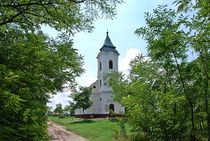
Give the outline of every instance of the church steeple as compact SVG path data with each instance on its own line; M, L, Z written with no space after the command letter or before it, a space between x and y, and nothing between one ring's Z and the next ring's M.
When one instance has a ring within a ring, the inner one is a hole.
M110 38L109 35L108 30L106 33L106 37L103 45L101 49L100 50L100 51L104 51L107 52L111 51L119 55L118 51L114 48L116 48L112 43Z
M115 48L111 41L111 39L110 39L108 31L107 32L106 38L103 45L103 46L112 47L110 48Z

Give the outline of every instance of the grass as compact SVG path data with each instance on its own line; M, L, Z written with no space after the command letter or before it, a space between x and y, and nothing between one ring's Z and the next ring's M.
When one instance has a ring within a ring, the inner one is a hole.
M74 132L91 141L117 141L117 139L115 138L117 131L118 133L119 126L117 122L112 122L107 119L95 120L84 120L76 118L71 118L65 117L67 118L62 118L54 117L50 116L49 119L50 120L54 122L62 125L66 127L66 129Z

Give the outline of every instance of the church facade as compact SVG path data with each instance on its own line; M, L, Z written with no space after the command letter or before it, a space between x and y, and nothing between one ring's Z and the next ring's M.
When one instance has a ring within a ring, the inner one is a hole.
M107 116L110 112L110 110L114 111L115 113L120 114L124 113L124 107L123 107L118 103L113 100L113 98L112 89L108 86L107 86L105 80L104 82L104 77L109 73L113 71L118 72L118 56L120 55L116 49L117 48L113 45L107 31L107 34L103 45L100 50L100 51L97 56L98 72L97 76L97 80L92 84L90 86L92 89L92 93L90 97L90 98L93 103L93 105L89 108L84 111L85 116L86 115L95 115L96 117L103 116ZM81 109L76 109L75 111L75 115L79 115L83 114L83 110Z

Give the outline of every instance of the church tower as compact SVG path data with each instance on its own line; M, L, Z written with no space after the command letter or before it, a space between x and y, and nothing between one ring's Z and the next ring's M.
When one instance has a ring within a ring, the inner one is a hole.
M106 36L103 46L101 47L97 57L98 65L98 73L97 78L98 78L96 82L99 84L97 84L98 88L98 97L99 99L97 105L98 103L98 108L99 114L104 115L111 113L109 112L112 111L118 113L124 112L124 108L118 103L113 100L113 98L112 89L109 87L108 86L104 80L104 79L108 73L110 73L113 71L118 72L118 56L120 55L116 49L116 48L112 43L108 33L107 31Z
M97 57L98 65L98 76L97 74L98 80L99 92L107 92L112 90L106 85L106 83L104 81L104 77L109 73L113 71L118 72L118 58L119 54L115 47L112 43L109 36L108 31L103 45L101 48L99 53Z

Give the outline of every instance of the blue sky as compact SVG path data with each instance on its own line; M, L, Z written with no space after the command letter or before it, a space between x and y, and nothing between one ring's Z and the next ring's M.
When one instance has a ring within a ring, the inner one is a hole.
M84 63L85 61L84 67L86 71L80 78L76 78L80 86L88 86L97 79L97 62L96 57L99 51L102 46L106 36L106 32L108 28L110 38L120 54L119 59L119 70L125 73L127 73L129 69L129 64L130 60L134 58L137 54L141 53L146 54L146 42L142 39L136 36L134 33L135 30L140 27L145 26L144 13L147 12L151 12L160 4L166 4L171 6L173 1L171 0L125 0L125 4L119 5L117 9L118 13L115 18L111 20L109 19L101 19L94 22L94 29L92 33L82 32L77 34L73 37L74 47L78 49L78 51L84 58ZM51 103L48 103L49 106L55 107L56 104L60 103L64 106L68 103L68 99L69 101L68 95L70 95L70 91L66 90L64 92L60 92L51 99ZM45 31L50 35L57 34L53 30L49 28L45 28Z

